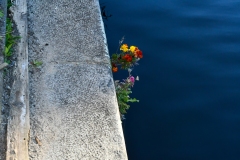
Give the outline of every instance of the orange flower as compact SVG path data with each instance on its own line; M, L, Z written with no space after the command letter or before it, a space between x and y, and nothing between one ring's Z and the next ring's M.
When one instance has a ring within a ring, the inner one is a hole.
M124 58L127 62L131 62L132 61L132 57L128 54L127 54L123 56L123 60Z
M135 56L136 54L138 58L143 58L143 55L141 50L137 49L135 53Z
M113 67L112 70L113 72L117 72L118 70L118 68L117 67Z
M134 52L134 57L138 58L136 57L138 57L137 52Z

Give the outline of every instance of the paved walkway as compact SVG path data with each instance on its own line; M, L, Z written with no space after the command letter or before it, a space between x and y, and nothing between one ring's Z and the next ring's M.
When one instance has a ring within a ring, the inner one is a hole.
M15 158L19 160L31 159L34 160L127 160L127 157L125 145L115 92L114 83L111 70L109 57L104 29L101 18L99 4L98 0L53 0L50 2L47 0L28 0L27 2L28 18L22 9L17 5L26 5L23 0L18 0L14 10L21 20L17 22L18 30L23 33L27 31L28 50L18 52L20 56L28 53L28 57L23 56L18 66L18 71L26 71L27 66L24 60L28 59L29 64L29 83L25 84L26 81L20 78L16 82L24 82L25 88L18 88L12 94L13 98L12 105L20 106L11 112L15 118L9 120L10 127L8 127L8 159ZM21 145L25 146L25 143L17 143L20 141L27 142L29 150L22 152ZM13 125L18 125L25 128L19 135ZM44 63L37 68L32 62L37 60ZM25 27L23 23L27 19L28 28L20 30ZM19 45L24 44L24 36ZM29 93L29 108L27 103ZM30 121L30 130L28 130L28 124Z

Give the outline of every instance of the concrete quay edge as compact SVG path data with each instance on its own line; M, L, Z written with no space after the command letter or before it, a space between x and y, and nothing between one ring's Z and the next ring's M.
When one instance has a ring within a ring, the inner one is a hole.
M79 1L75 0L71 3L81 3L83 4L73 5L66 0L54 1L52 5L47 3L47 0L40 1L34 0L16 0L12 9L15 23L21 38L17 45L16 49L18 56L18 61L15 70L15 79L12 87L10 103L11 108L7 131L7 160L13 159L24 160L35 160L86 159L127 160L127 155L121 123L110 64L105 32L100 12L100 8L98 0L83 0ZM39 60L43 62L42 66L34 69L33 65L28 65L34 60ZM72 16L79 7L83 10L78 16ZM73 26L70 19L62 21L69 16L74 17L75 23ZM56 21L56 27L48 25ZM61 14L61 10L65 11L66 15ZM70 10L74 10L74 13L70 13ZM94 18L89 17L88 14L92 15ZM95 23L89 27L86 25ZM64 38L64 42L60 40L60 38ZM68 7L77 7L73 9ZM75 52L79 54L71 54Z

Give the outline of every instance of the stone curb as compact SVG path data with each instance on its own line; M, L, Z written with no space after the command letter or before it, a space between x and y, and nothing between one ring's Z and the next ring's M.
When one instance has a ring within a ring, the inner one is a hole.
M0 73L0 136L0 160L5 159L6 145L6 125L4 121L3 123L3 118L4 116L2 112L3 108L3 96L2 98L3 92L3 70L1 70ZM0 9L3 13L3 17L1 18L0 19L0 37L1 35L0 42L0 63L1 65L4 61L4 57L3 54L5 47L5 39L6 25L7 7L7 0L0 0Z
M11 12L13 13L13 21L15 22L18 33L21 38L17 43L15 49L17 59L17 63L15 67L13 72L14 76L12 88L10 95L10 114L8 122L7 133L7 146L6 159L9 160L13 159L24 160L29 160L28 151L28 145L30 125L29 116L29 106L28 75L28 53L27 30L27 4L26 0L20 0L15 2L11 8Z
M105 33L100 11L99 0L75 0L71 1L65 0L53 0L51 4L46 0L17 0L11 9L13 13L13 20L16 25L17 30L21 38L16 45L15 49L16 51L17 63L14 69L14 81L12 87L10 98L10 115L7 130L7 160L26 160L31 159L48 160L75 159L128 160L115 91ZM44 63L39 68L29 67L28 63L38 59Z

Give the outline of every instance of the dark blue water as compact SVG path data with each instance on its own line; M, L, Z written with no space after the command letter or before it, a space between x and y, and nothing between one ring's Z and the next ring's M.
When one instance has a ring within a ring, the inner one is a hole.
M125 43L138 46L143 51L144 57L133 71L133 75L140 77L140 81L135 84L132 96L140 100L140 103L132 104L130 109L123 124L125 138L128 154L130 160L240 160L240 1L234 0L199 0L195 1L191 0L137 0L123 0L119 1L107 0L101 0L101 3L105 2L107 13L114 15L109 20L104 22L107 26L106 32L110 53L114 53L118 45L118 41L125 35ZM115 79L121 79L127 77L127 72L114 73Z

